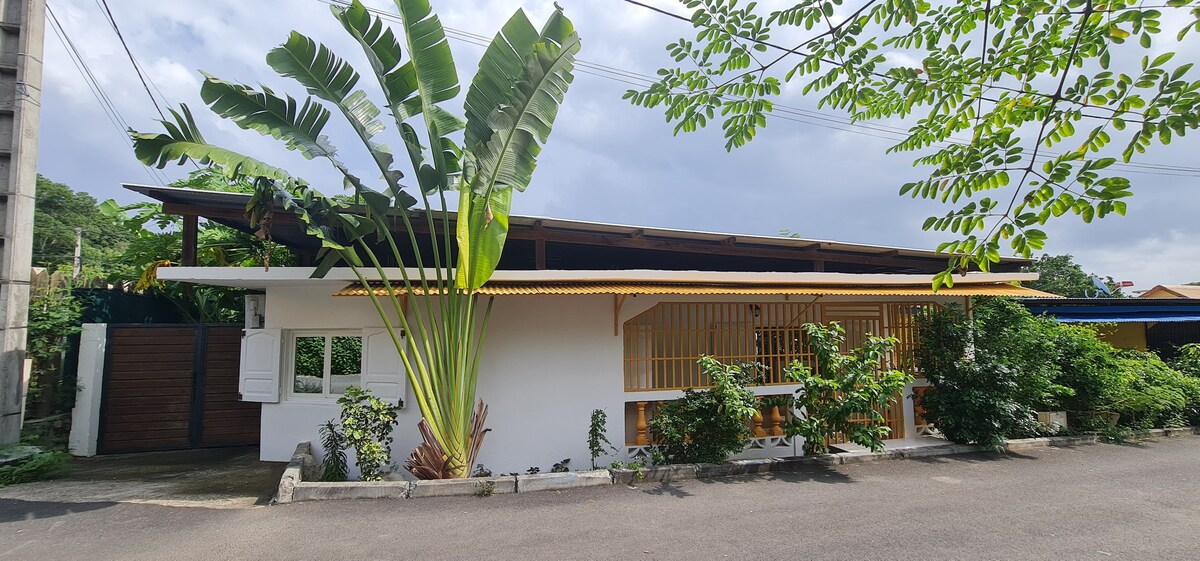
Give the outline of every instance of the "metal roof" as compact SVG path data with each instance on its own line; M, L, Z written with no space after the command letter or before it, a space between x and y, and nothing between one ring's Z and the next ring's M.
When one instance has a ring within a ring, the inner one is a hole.
M934 293L930 284L903 286L810 285L795 284L697 283L599 282L502 282L492 281L477 290L478 295L595 295L606 294L629 295L813 295L858 296L997 296L1035 298L1057 298L1056 295L1010 284L968 284L945 287ZM368 296L368 291L359 283L352 283L332 294L336 296ZM382 282L373 280L370 284L375 296L388 296L388 291ZM398 283L393 283L393 289L399 289Z
M1128 323L1151 322L1183 322L1200 321L1200 300L1184 298L1072 298L1049 301L1045 300L1026 300L1022 302L1035 315L1045 314L1065 323Z

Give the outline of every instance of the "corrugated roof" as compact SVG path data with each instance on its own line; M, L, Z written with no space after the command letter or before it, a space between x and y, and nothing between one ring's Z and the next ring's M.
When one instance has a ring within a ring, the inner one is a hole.
M934 296L931 285L889 286L766 284L659 283L629 282L491 282L475 292L484 295L587 295L608 294L631 295L822 295L845 296ZM942 288L935 294L941 296L999 296L1033 298L1059 298L1055 295L1011 284L987 284L961 285ZM360 283L353 283L335 292L333 296L368 296L367 290ZM376 295L384 296L388 293L382 282L374 281L370 283Z

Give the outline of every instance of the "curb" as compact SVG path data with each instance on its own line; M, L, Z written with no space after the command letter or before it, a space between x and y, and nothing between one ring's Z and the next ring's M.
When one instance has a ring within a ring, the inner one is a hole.
M893 449L880 452L861 451L843 452L816 456L737 460L722 464L678 464L645 468L640 479L634 469L602 470L446 480L359 482L316 482L303 480L315 476L315 466L309 442L299 444L281 479L276 500L279 504L315 500L354 499L395 499L525 493L622 484L632 486L644 483L658 483L793 471L807 468L858 464L879 461L947 456L991 451L983 446L949 443L930 446ZM1082 435L1008 440L1000 449L1006 453L1054 447L1071 447L1101 442L1100 435ZM1176 437L1200 434L1200 426L1133 431L1133 438Z

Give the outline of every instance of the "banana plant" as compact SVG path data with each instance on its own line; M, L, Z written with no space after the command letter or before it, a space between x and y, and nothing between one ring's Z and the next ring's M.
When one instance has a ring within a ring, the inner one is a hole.
M245 212L254 226L268 229L274 213L290 212L321 244L315 278L341 263L350 268L364 287L399 351L422 417L418 428L424 439L405 464L418 478L466 477L483 441L487 408L475 393L492 299L481 309L477 291L492 276L504 248L513 193L526 189L570 83L580 42L572 24L558 6L539 32L521 9L515 12L491 41L465 94L464 117L445 108L463 91L443 28L427 0L397 0L399 34L382 17L355 0L347 6L333 5L332 14L363 50L384 97L383 110L359 87L360 73L325 46L296 31L267 55L267 63L280 75L302 85L307 95L301 100L264 86L255 88L205 74L200 96L213 112L241 127L276 139L308 159L325 159L342 177L356 204L323 194L306 181L277 166L206 142L187 106L174 110L162 133L131 132L137 158L158 168L174 163L219 164L232 178L252 178L257 189ZM375 169L366 179L353 173L323 130L336 111L361 141ZM396 166L396 154L380 140L389 128L379 119L385 110L393 117L395 135L416 185L401 183L406 174ZM413 220L423 221L433 246L431 259L423 259ZM399 278L389 278L379 251L389 253L399 267ZM450 212L447 202L457 190L457 213ZM372 288L372 276L386 288L380 296ZM391 326L390 314L398 315L403 333ZM407 263L400 248L406 244L414 257ZM416 304L405 315L402 296Z

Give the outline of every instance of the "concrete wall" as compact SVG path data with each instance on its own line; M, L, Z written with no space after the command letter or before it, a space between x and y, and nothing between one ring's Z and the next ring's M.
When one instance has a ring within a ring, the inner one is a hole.
M72 454L78 456L95 456L97 450L106 348L107 324L88 323L82 326L77 374L77 391L76 400L72 413L72 422L69 438L69 449Z
M522 472L534 465L546 472L553 463L569 457L573 468L591 467L586 438L591 411L599 407L608 413L608 438L619 447L626 442L624 417L627 402L672 399L682 394L677 391L625 392L623 378L623 337L614 335L614 301L611 295L588 296L522 296L496 298L479 379L478 396L489 405L488 433L479 460L495 472ZM368 298L329 296L339 286L273 287L267 293L266 326L287 329L327 329L377 327L382 325ZM335 399L289 398L285 390L279 403L262 405L261 459L287 462L299 441L313 441L315 454L320 455L317 424L339 416ZM617 319L620 324L662 301L778 302L783 297L637 297L627 298ZM415 426L420 417L408 388L405 409L400 413L393 447L394 459L400 463L420 440ZM785 393L790 386L759 387L760 393ZM826 298L821 301L869 301L863 298ZM909 426L912 422L911 402L904 407ZM928 296L911 300L929 301Z

